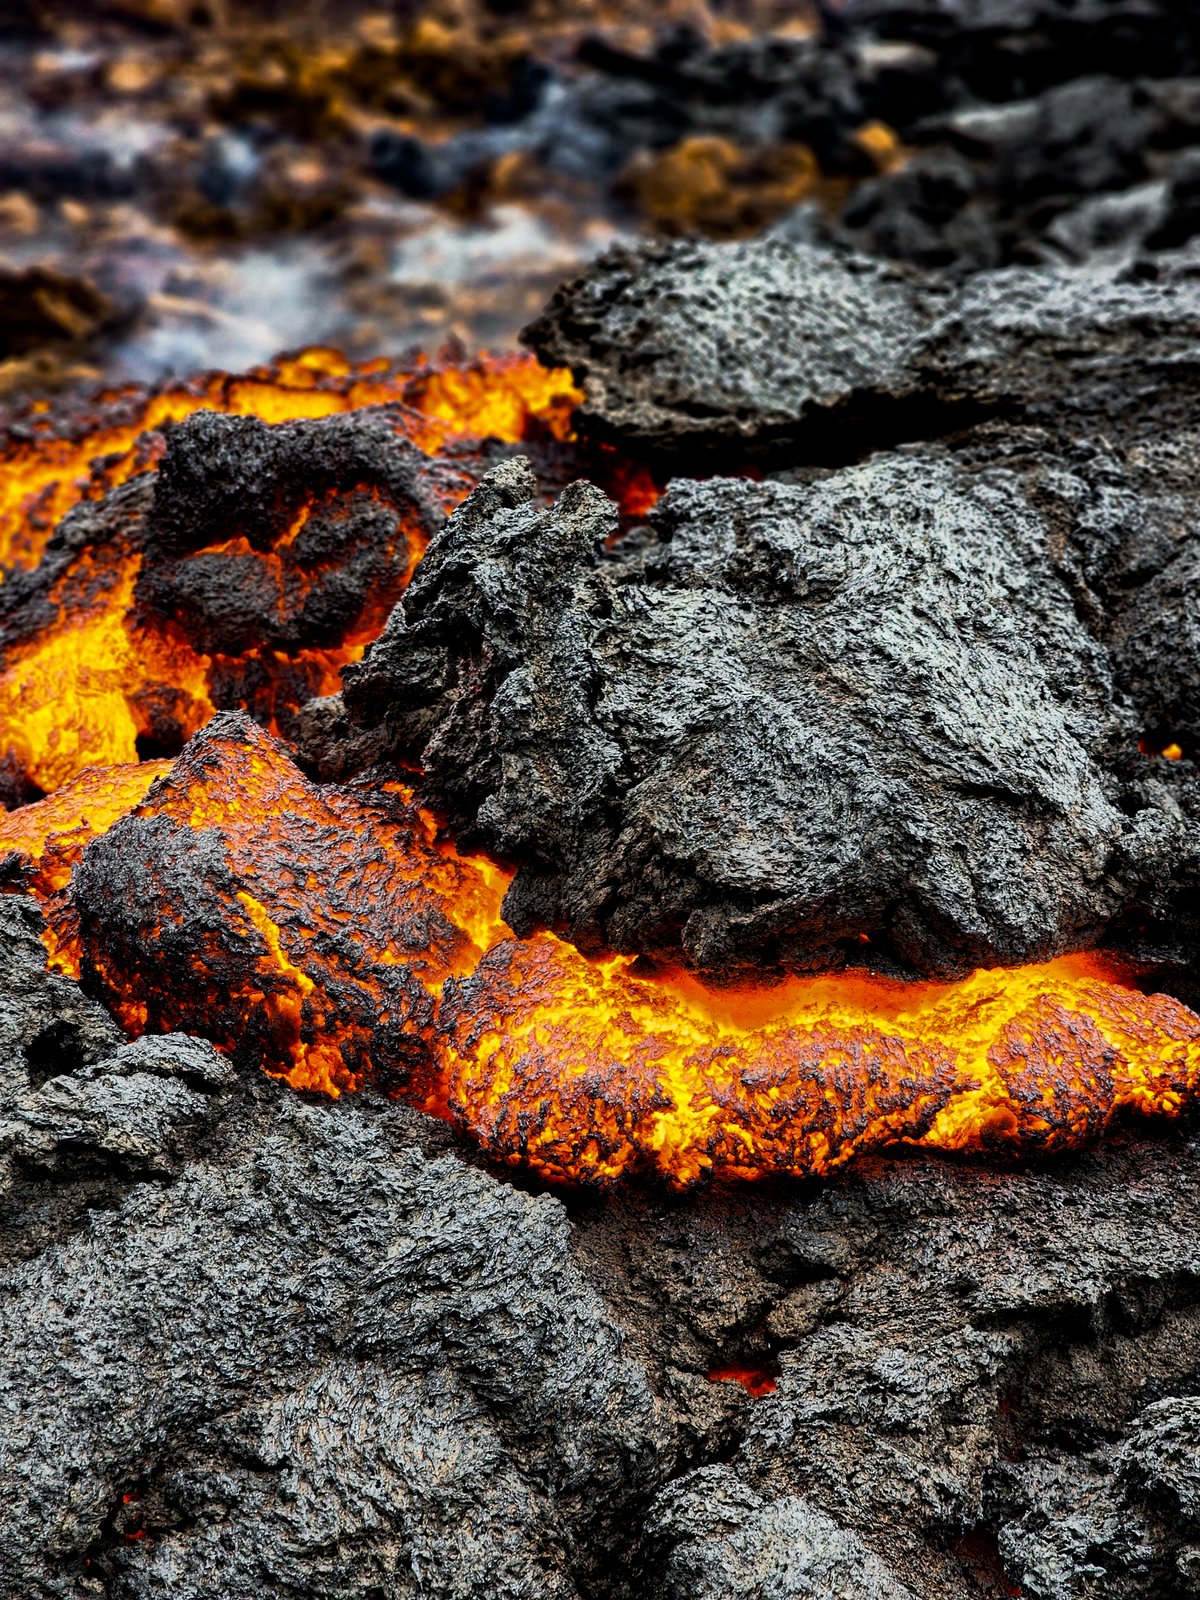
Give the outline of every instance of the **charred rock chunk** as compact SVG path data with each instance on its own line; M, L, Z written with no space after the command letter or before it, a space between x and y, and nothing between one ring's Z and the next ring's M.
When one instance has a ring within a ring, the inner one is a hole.
M776 239L719 247L691 242L613 249L585 275L561 287L523 337L546 363L570 366L588 395L579 415L592 428L648 447L675 452L702 445L747 447L788 437L857 390L903 396L914 387L907 353L928 326L939 299L935 290L901 269Z
M37 563L0 587L0 798L11 805L57 788L85 766L175 754L216 709L246 709L263 725L287 733L298 707L336 684L339 666L381 627L428 539L504 446L455 440L435 459L416 449L404 432L439 425L398 404L271 426L254 417L197 412L162 435L152 431L93 471L83 500L61 518Z
M475 912L483 892L477 869L438 850L432 820L421 816L400 785L319 790L305 779L277 744L240 713L223 713L190 741L179 761L138 806L89 847L75 872L71 894L80 922L83 984L108 1004L133 1033L185 1028L221 1044L241 1064L287 1072L294 1086L339 1091L371 1078L406 1076L426 1059L420 1033L432 1024L433 996L446 976L474 964L479 951L451 915Z
M1113 873L1117 849L1162 836L1159 812L1124 816L1103 767L1110 742L1137 738L1115 709L1107 658L1083 628L1045 553L1046 529L1012 473L963 470L933 451L883 458L804 487L730 480L675 483L652 517L656 537L640 556L617 560L600 550L614 510L589 484L573 485L549 513L532 508L533 477L517 462L495 470L449 522L364 665L347 673L346 703L355 722L386 727L391 746L423 762L426 793L458 832L520 865L504 911L515 931L561 925L586 945L685 957L703 969L776 961L796 970L840 964L870 941L870 960L934 974L1040 959L1098 938L1131 889Z
M212 1127L222 1093L234 1080L230 1066L207 1044L180 1036L152 1038L125 1045L112 1019L73 982L47 971L38 913L31 903L0 895L0 1217L0 1259L8 1265L72 1226L88 1203L103 1203L138 1177L163 1177L178 1171Z
M340 642L374 599L396 588L444 517L440 495L461 487L451 465L438 466L390 427L385 413L362 413L269 426L256 418L201 411L173 429L157 476L147 530L148 553L136 593L141 604L182 624L191 642L202 651L236 655L255 647L294 650Z

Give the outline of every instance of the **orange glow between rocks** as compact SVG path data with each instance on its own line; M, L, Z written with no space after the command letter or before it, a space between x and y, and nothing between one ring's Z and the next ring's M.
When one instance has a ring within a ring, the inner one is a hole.
M531 357L401 373L379 363L356 369L333 351L311 350L245 377L212 376L139 397L132 391L97 398L98 419L123 410L133 413L122 425L103 423L80 439L55 437L45 417L27 424L34 437L18 439L0 452L0 575L38 562L57 521L80 500L94 499L152 465L162 456L162 426L204 409L259 417L270 423L320 417L383 403L405 408L395 416L398 432L429 453L453 439L490 436L515 444L539 429L556 439L566 436L578 395L566 373L543 368ZM126 764L137 760L137 739L150 733L150 704L166 689L181 739L198 730L214 712L210 681L220 661L194 650L174 625L137 612L133 599L141 556L120 544L82 553L61 577L51 600L59 618L32 642L11 646L0 665L0 755L44 792L52 792L89 764ZM339 647L283 657L276 652L252 652L294 705L339 687L341 668L360 658L366 643L377 634L396 596L393 592ZM396 579L399 590L422 551L410 533L410 548Z
M78 923L66 898L71 876L84 847L140 802L153 781L171 769L172 762L164 760L119 766L84 768L75 778L47 798L9 813L0 813L0 871L7 874L9 881L40 900L46 921L45 939L51 968L72 977L79 976Z
M181 1027L300 1088L336 1095L374 1082L449 1120L493 1158L551 1181L604 1185L642 1174L681 1188L712 1178L820 1177L861 1154L903 1144L934 1150L1032 1157L1084 1146L1126 1115L1173 1117L1195 1096L1200 1078L1200 1019L1170 997L1144 994L1113 958L1086 953L1016 970L980 971L956 984L900 983L864 971L718 990L681 971L652 971L628 957L589 958L549 932L514 940L500 913L509 873L485 859L461 857L400 782L319 786L302 775L277 740L279 707L332 691L382 623L386 605L364 614L340 643L323 651L251 652L277 697L253 708L268 731L213 734L203 760L191 745L178 762L136 762L138 744L167 705L182 738L213 716L212 681L222 662L193 650L177 626L140 613L133 597L141 555L117 541L75 556L53 587L53 619L37 637L10 648L0 678L0 720L10 760L50 797L0 818L0 865L6 887L32 893L44 904L52 965L82 975L132 1034ZM82 498L94 498L159 458L162 422L206 406L284 421L389 401L400 406L398 429L426 451L485 432L511 442L541 434L570 448L574 392L568 378L524 358L398 373L380 362L354 369L331 352L310 351L245 378L208 378L149 396L109 398L97 415L127 409L131 419L67 440L42 416L9 448L0 503L0 539L14 568L36 561L57 517ZM126 909L136 934L114 946L78 921L70 876L91 839L151 819L171 834L178 877L145 860L145 897ZM642 467L612 464L625 512L642 515L659 491ZM225 877L194 883L181 900L190 838L216 840ZM422 553L412 542L395 560L400 584ZM277 560L310 508L263 559ZM236 537L209 552L240 553ZM732 1367L710 1375L745 1383Z
M774 1392L777 1387L777 1380L765 1368L739 1365L730 1365L713 1368L707 1375L711 1382L734 1382L741 1386L751 1398L760 1399Z

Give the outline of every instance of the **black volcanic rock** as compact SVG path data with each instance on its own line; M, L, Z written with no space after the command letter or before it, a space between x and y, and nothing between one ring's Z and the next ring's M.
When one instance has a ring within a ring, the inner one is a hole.
M563 286L523 336L543 359L571 366L587 393L580 417L585 425L630 447L682 458L690 471L733 470L755 460L777 467L851 460L883 445L957 431L984 417L1031 418L1077 434L1105 427L1152 434L1191 421L1200 389L1193 358L1200 331L1200 264L1186 255L1158 265L1047 271L1016 267L978 274L955 290L857 256L773 238L737 244L649 244L611 252L583 276Z
M687 242L614 248L585 275L562 286L522 337L547 364L569 366L586 389L580 419L597 430L652 448L678 451L689 446L756 447L787 437L857 391L906 395L914 387L908 352L929 326L939 303L938 291L911 273L862 258L771 239L721 246Z
M292 651L335 643L378 591L395 585L411 551L429 538L445 517L436 491L450 483L453 468L437 464L400 436L383 409L271 426L256 418L201 411L170 430L166 453L155 477L153 506L146 525L148 559L138 581L137 599L156 612L178 621L199 650L234 655L258 646ZM240 539L245 548L227 549L228 541ZM290 530L303 509L303 525Z
M44 973L30 907L0 898L0 1260L0 1593L151 1600L514 1597L531 1600L735 1600L759 1590L799 1600L840 1592L886 1600L956 1600L1018 1586L1033 1600L1186 1600L1197 1575L1200 1346L1200 1146L1184 1131L1030 1168L991 1173L936 1160L872 1161L820 1188L671 1198L635 1192L588 1203L526 1193L464 1161L439 1126L370 1094L315 1105L256 1075L240 1080L209 1044L174 1036L122 1044L71 982ZM708 1375L733 1372L766 1392L761 1399ZM46 1038L47 1015L68 1029Z
M384 728L387 744L423 764L426 797L446 814L460 844L482 844L520 867L505 906L514 930L559 925L584 944L674 955L715 971L764 961L802 970L840 964L869 938L872 961L932 974L1039 959L1095 940L1137 889L1117 864L1138 858L1143 875L1165 877L1184 824L1152 802L1126 815L1105 765L1111 748L1138 738L1116 703L1106 655L1078 620L1071 594L1049 563L1049 530L1013 472L962 469L944 452L914 449L799 486L734 479L675 483L652 515L653 538L625 559L602 550L614 510L590 485L574 485L549 512L533 507L533 477L517 462L496 469L448 523L364 664L347 673L346 704L355 723Z

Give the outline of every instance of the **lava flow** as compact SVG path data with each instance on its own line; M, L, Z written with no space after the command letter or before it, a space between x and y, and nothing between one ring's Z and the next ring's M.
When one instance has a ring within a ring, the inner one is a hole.
M1081 1147L1125 1114L1178 1115L1200 1083L1200 1020L1173 998L1142 993L1111 957L1080 954L1021 969L979 971L959 983L901 983L862 972L714 990L683 971L648 970L630 957L591 958L548 931L516 940L501 913L510 874L490 860L458 854L397 772L376 768L349 784L315 784L298 769L278 735L306 697L330 689L379 624L445 514L489 461L481 433L509 441L541 434L569 453L572 392L566 378L521 361L411 373L354 372L313 354L250 379L185 386L142 401L135 419L81 439L38 422L9 461L9 639L0 689L11 787L24 798L55 790L0 823L2 885L42 901L53 965L103 999L130 1034L177 1029L207 1037L243 1065L332 1096L373 1083L449 1120L493 1158L560 1182L603 1184L645 1173L682 1188L707 1178L825 1175L859 1154L896 1145L1026 1155ZM648 478L625 471L630 509L652 497Z
M480 474L470 442L564 438L578 396L566 375L521 358L399 373L382 363L354 369L332 352L313 350L242 378L216 376L146 394L132 391L101 396L87 414L55 420L39 412L10 428L0 458L0 607L4 643L0 661L0 784L12 802L55 790L87 765L131 763L140 755L173 754L218 708L251 704L264 724L286 732L289 717L306 699L337 689L340 672L377 633L443 513L467 493ZM302 434L275 450L250 448L259 423L310 422L378 407L378 433L412 446L414 492L396 486L382 437L381 461L338 462L325 492L313 481L331 475L330 463L306 459ZM184 420L212 412L248 421L226 449L206 437L199 454L212 480L196 490L214 501L205 531L182 550L176 528L206 522L205 508L164 506L148 472L188 446ZM230 526L240 457L248 503L274 473L255 525ZM222 613L232 585L258 603L241 630ZM195 594L204 579L226 591L216 600Z
M640 1171L682 1187L708 1176L823 1175L858 1154L905 1140L940 1149L1030 1153L1073 1148L1098 1136L1120 1112L1174 1115L1200 1080L1200 1020L1172 998L1139 994L1106 958L1075 955L1022 971L983 971L958 984L904 984L864 975L824 977L722 992L681 973L642 975L627 957L593 961L550 933L513 940L500 915L507 874L485 859L459 857L397 781L321 786L306 780L276 741L241 715L225 714L190 742L182 758L90 846L75 872L69 906L85 983L105 1000L131 1034L177 1029L207 1036L240 1061L333 1095L372 1080L449 1119L495 1158L559 1181L603 1184ZM70 928L62 912L53 923L58 964L71 969ZM60 876L71 838L59 824L55 839Z

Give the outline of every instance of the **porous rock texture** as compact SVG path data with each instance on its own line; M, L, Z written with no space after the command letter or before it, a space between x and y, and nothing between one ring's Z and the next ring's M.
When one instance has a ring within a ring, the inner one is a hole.
M588 419L636 449L701 473L737 437L770 468L766 479L675 480L639 536L613 544L614 511L590 488L576 486L550 512L532 506L529 475L504 464L452 518L341 698L308 714L309 760L333 774L389 751L423 764L426 794L460 834L518 865L505 910L516 929L555 925L587 945L674 956L713 972L766 963L807 971L861 959L898 971L950 975L976 965L1030 961L1107 938L1187 978L1197 948L1200 822L1194 754L1200 695L1194 460L1200 271L1186 255L1157 273L1001 271L939 296L913 291L890 362L875 358L886 298L843 320L845 283L879 297L882 283L851 259L771 242L652 247L608 258L561 295L530 334L543 353L574 362L589 391ZM858 419L832 457L830 415Z
M0 899L0 1135L4 1149L0 1243L6 1269L0 1355L0 1593L217 1600L263 1597L521 1596L523 1600L739 1600L758 1593L786 1600L993 1600L1017 1587L1033 1600L1190 1596L1200 1561L1200 1249L1200 1148L1188 1132L998 1174L931 1160L873 1162L824 1187L668 1198L634 1193L585 1202L527 1193L469 1163L440 1127L368 1094L316 1105L258 1076L240 1080L210 1045L170 1034L122 1046L101 1011L41 965L33 907ZM733 1368L777 1384L760 1399L707 1374Z
M676 451L691 441L759 450L856 391L909 389L908 350L933 316L940 295L934 285L903 269L861 257L768 239L718 248L694 241L615 248L596 268L561 287L523 337L549 365L570 366L586 392L579 419L613 435Z
M1094 433L1099 422L1145 432L1167 414L1177 426L1189 419L1195 388L1191 357L1200 326L1200 258L1182 253L1153 262L1050 271L1013 268L976 275L957 289L851 253L767 238L734 245L682 242L613 249L582 276L564 284L522 336L544 359L572 367L587 391L580 421L627 445L661 451L703 472L732 459L728 446L735 440L741 457L781 467L854 459L886 444L949 433L988 416L1020 417Z
M676 483L652 515L653 537L624 562L604 556L613 508L590 486L576 485L548 512L535 507L533 476L517 462L496 469L440 536L346 696L352 709L386 718L394 747L421 759L428 793L463 843L477 842L522 864L504 909L514 930L560 924L585 943L669 956L681 948L694 965L716 970L780 960L791 968L836 966L866 935L876 955L927 973L1038 959L1085 942L1134 892L1113 865L1168 822L1162 811L1121 812L1103 766L1106 745L1132 735L1115 712L1106 656L1082 626L1046 555L1046 528L1009 473L961 472L952 460L930 451L880 458L806 486L726 480Z

